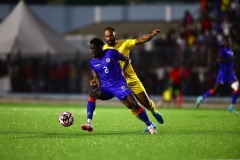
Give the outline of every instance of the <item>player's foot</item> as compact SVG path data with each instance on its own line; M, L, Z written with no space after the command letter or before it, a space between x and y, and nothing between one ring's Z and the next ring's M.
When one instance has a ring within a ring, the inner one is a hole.
M157 132L155 128L151 125L149 126L148 127L149 133L152 134L157 134Z
M233 106L229 106L228 109L229 112L235 115L239 114L238 113Z
M154 128L155 130L157 128L156 124L153 122L151 122L151 124ZM149 133L149 130L147 126L146 128L143 132L145 133Z
M161 124L165 123L164 122L163 116L158 112L155 113L157 114L153 114L153 115L157 121Z
M201 96L200 95L197 99L196 104L196 108L200 108L199 107L203 100L203 97Z
M84 130L91 132L93 131L93 127L91 123L87 123L85 125L84 123L81 127L83 131Z

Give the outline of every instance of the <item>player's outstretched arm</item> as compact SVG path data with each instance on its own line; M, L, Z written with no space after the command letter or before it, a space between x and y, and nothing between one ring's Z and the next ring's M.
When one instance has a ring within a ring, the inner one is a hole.
M153 33L143 35L137 38L136 41L136 45L135 43L136 46L147 42L151 40L154 36L158 35L161 31L161 29L155 29L151 32Z

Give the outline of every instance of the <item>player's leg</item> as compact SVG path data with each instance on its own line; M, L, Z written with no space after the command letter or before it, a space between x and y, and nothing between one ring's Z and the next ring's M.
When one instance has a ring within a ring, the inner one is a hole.
M141 92L135 95L135 96L140 103L148 110L149 110L156 119L160 124L163 124L164 122L163 116L157 111L154 103L150 98L149 100L148 94L147 96L146 92Z
M180 108L181 108L183 99L183 93L180 91L179 91L177 99L177 107Z
M181 83L177 83L176 85L177 93L178 91L177 96L177 107L180 108L181 108L183 99L183 95L182 90Z
M131 89L134 94L134 95L138 101L139 102L148 110L150 111L160 124L163 124L164 122L163 117L157 110L153 101L150 99L149 98L146 92L144 87L140 81L136 81L133 83L128 83L129 88ZM131 111L133 115L137 116L137 115L133 109L132 111Z
M216 81L214 88L207 91L202 95L197 98L196 103L196 105L197 109L204 100L205 99L210 96L214 95L218 90L220 87L220 85L221 83L226 81L226 75L225 75L220 71L219 71L217 76Z
M174 106L175 106L176 102L177 93L178 91L174 82L170 82L172 91L171 98L171 105Z
M135 85L136 87L135 83L128 83L128 87L130 88L133 93L134 93L134 90L136 93ZM134 110L130 109L130 112L137 118L141 120L139 116L138 115ZM127 105L126 103L125 105Z
M142 119L138 116L137 112L136 112L133 110L132 109L129 105L128 107L129 104L128 104L123 101L121 101L131 112L135 117L142 121ZM155 130L157 128L156 124L150 120L152 125L154 128ZM143 132L148 133L149 131L148 127L146 127Z
M197 98L196 103L196 107L198 108L203 101L210 96L213 96L219 89L221 85L220 83L215 83L215 84L214 88L208 90L202 95Z
M121 101L125 101L123 102L127 104L127 105L132 107L131 109L136 112L142 121L147 125L149 133L152 134L156 134L157 132L152 125L151 121L150 121L144 108L140 106L139 105L136 100L134 96L132 94L131 92L124 100Z
M82 129L91 132L93 131L92 121L93 117L93 114L95 110L96 106L96 99L100 99L105 100L112 98L113 96L112 94L107 92L108 91L101 87L99 87L95 89L90 92L89 95L87 105L87 123L82 125L81 126Z
M139 117L148 127L149 133L152 134L156 134L157 132L154 127L153 127L151 122L148 117L144 108L140 106L133 94L132 92L124 82L120 83L118 83L115 87L110 89L112 93L130 109L137 113Z
M238 97L239 87L239 83L237 80L235 81L232 83L231 82L231 87L233 91L232 92L232 98L230 106L228 108L229 112L231 112L233 114L237 114L239 113L235 110L234 106L236 102Z

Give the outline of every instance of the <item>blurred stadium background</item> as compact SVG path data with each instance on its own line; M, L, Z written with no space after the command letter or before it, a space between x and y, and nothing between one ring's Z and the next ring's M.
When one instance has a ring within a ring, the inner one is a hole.
M90 90L89 81L93 76L89 66L90 56L88 46L89 40L94 37L103 38L103 30L110 25L117 29L118 39L127 38L135 38L143 34L151 32L154 28L162 28L162 33L149 42L132 50L132 62L139 77L143 83L148 93L157 101L169 85L169 72L175 64L179 64L183 70L182 79L182 87L185 101L194 102L196 97L214 85L218 67L216 60L219 45L224 35L231 36L233 43L232 47L239 66L240 59L240 6L238 0L120 0L89 0L27 0L23 1L15 0L0 0L0 99L7 98L28 98L39 99L43 98L64 99L85 99ZM225 85L215 98L210 98L209 101L224 102L230 99L231 89ZM236 66L236 75L240 78L240 69Z

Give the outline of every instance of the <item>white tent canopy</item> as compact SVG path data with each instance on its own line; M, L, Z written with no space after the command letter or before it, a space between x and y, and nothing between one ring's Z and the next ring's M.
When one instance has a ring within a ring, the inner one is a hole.
M59 35L52 30L47 26L28 8L23 0L20 0L16 7L13 10L4 20L0 25L0 56L5 56L9 54L13 56L21 53L21 57L37 57L45 55L48 53L52 55L59 55L64 56L62 55L68 56L71 54L75 55L80 49L72 45L66 41Z

